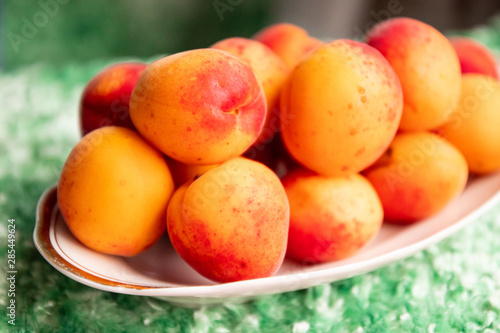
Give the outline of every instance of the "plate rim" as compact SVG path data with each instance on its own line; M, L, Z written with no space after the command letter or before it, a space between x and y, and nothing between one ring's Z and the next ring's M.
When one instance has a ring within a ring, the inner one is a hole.
M304 289L320 284L333 282L369 272L393 262L399 261L442 240L458 231L482 215L500 201L500 189L496 190L490 197L471 212L463 216L455 223L423 239L409 245L399 248L396 253L393 251L371 258L341 266L322 269L310 272L303 272L221 284L193 286L143 286L135 284L124 283L102 278L84 271L65 260L56 250L50 240L50 230L55 221L54 215L59 211L57 204L57 184L48 187L42 194L38 202L36 210L36 222L33 234L33 240L37 249L45 260L61 273L70 278L82 284L99 290L130 295L159 297L173 300L181 298L197 299L204 298L220 299L237 298L287 292ZM279 290L273 292L274 286ZM498 176L498 172L491 174Z

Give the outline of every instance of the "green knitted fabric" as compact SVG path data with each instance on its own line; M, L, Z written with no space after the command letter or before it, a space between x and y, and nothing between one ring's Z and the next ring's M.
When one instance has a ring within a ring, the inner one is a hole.
M8 73L0 73L0 267L0 305L1 309L0 331L43 332L310 332L500 332L500 204L461 231L439 243L406 259L360 276L303 290L267 296L244 304L226 304L209 308L191 309L181 308L153 298L122 295L99 291L78 283L61 274L46 262L37 251L32 241L36 203L44 189L56 182L65 158L79 137L77 110L80 94L86 81L105 65L122 59L106 61L69 64L59 68L42 64L28 66ZM9 304L7 272L7 249L8 219L15 219L16 231L16 326L9 325L6 308ZM498 50L500 45L499 24L494 23L491 27L468 32Z

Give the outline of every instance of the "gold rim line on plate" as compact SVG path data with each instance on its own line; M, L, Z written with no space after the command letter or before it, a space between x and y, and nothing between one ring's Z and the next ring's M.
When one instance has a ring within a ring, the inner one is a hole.
M86 280L91 281L97 284L114 287L139 290L152 289L160 289L165 287L142 286L114 281L96 276L81 269L69 262L57 252L50 240L50 232L51 224L56 222L59 217L60 213L57 203L57 187L50 187L42 196L45 198L39 204L37 208L37 221L34 233L35 243L39 249L41 254L56 268L62 272L70 274Z

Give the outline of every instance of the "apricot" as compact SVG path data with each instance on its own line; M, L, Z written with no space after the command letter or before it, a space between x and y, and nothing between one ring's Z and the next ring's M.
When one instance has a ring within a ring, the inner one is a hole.
M356 174L334 177L321 176L305 169L297 169L285 176L282 180L290 205L290 223L287 252L288 257L308 263L317 263L344 259L354 254L368 242L376 236L381 227L383 219L383 211L379 198L371 185L363 176Z
M268 168L257 162L239 157L225 162L205 173L195 180L180 187L174 194L167 210L167 229L173 246L180 256L194 269L205 277L218 282L228 282L272 276L281 265L285 255L289 222L289 206L284 189L276 175Z
M222 50L230 53L247 62L253 70L257 78L262 84L266 96L267 106L267 114L264 127L259 137L253 145L261 145L270 142L275 132L279 131L279 112L277 112L279 97L281 89L289 74L289 69L279 57L267 46L257 41L249 39L237 37L223 39L210 47Z
M309 35L306 30L296 25L288 23L279 23L266 27L253 36L254 39L268 46L273 52L277 54L290 69L292 69L308 54L324 44L323 42Z
M105 68L94 76L86 85L82 94L79 111L81 132L83 135L95 129L105 126L120 126L135 130L129 115L129 106L130 96L137 81L147 65L145 63L129 62L124 62L111 65Z
M263 128L266 115L266 101L262 86L247 63L223 51L212 49L200 49L182 52L162 58L149 65L139 79L131 97L130 106L131 119L140 134L166 155L183 163L207 165L220 163L226 160L240 155L254 143Z
M411 132L398 134L384 155L372 166L363 173L374 187L380 197L384 211L386 221L399 224L409 224L430 217L442 209L452 200L462 192L466 184L468 176L468 169L466 161L460 152L451 143L432 133L426 132Z
M174 186L170 172L162 155L134 131L116 126L110 126L97 129L84 136L71 151L62 169L57 190L57 198L60 211L71 233L82 243L93 250L108 254L123 256L133 256L147 249L161 236L165 229L164 220L169 199L173 192Z
M219 165L218 164L206 165L197 165L185 164L170 158L167 158L167 163L173 179L176 188L180 187L185 183L189 182L200 176L207 171Z
M393 67L399 78L402 86L404 99L403 113L400 126L401 130L427 130L436 128L445 122L458 102L460 90L461 72L457 54L446 37L433 27L417 20L406 18L394 18L382 22L375 26L368 32L366 42L381 52Z
M477 174L483 174L495 171L500 169L500 83L496 80L487 75L475 74L463 74L460 102L447 123L439 129L439 133L442 135L460 150L467 161L470 171Z
M474 73L488 75L495 79L499 80L498 69L498 65L495 57L491 51L484 45L473 39L465 37L451 37L449 39L458 56L461 68L461 72L464 74L469 73Z
M337 40L322 46L296 67L283 88L281 99L281 118L287 120L281 122L283 140L291 155L306 167L321 174L332 176L358 172L370 165L385 151L397 131L402 111L402 93L398 78L385 58L375 49L363 43L350 40Z

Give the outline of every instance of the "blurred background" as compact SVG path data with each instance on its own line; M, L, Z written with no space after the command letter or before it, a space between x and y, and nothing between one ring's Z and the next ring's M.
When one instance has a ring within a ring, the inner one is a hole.
M277 22L289 22L302 26L313 36L324 39L343 37L360 39L373 24L390 17L405 16L421 20L444 32L460 32L485 25L498 27L489 38L500 40L500 0L378 0L374 1L358 0L314 0L310 1L296 0L115 0L108 1L94 0L0 0L0 69L9 70L28 64L41 62L57 64L109 58L146 58L173 53L188 49L206 47L221 39L232 36L250 37L265 26Z

